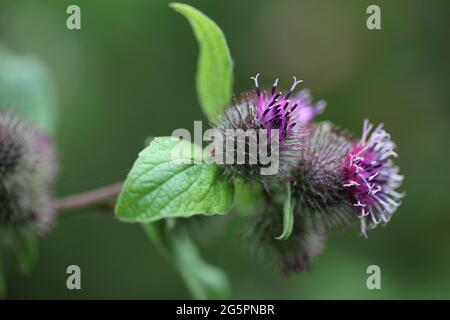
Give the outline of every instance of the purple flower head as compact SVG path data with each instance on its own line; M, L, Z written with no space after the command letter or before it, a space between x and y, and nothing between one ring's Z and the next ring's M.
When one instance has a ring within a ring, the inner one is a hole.
M394 143L381 124L372 131L373 125L365 119L361 140L353 145L353 149L346 156L343 170L345 183L343 185L346 189L355 209L359 210L361 225L361 233L367 237L366 228L374 228L379 224L388 222L400 204L400 199L405 195L396 191L400 186L403 180L403 176L399 175L399 168L392 163L392 158L397 156Z
M331 123L325 121L311 127L307 135L305 145L301 153L300 160L294 171L291 183L293 197L296 201L296 214L306 220L311 221L313 226L329 231L333 231L348 227L354 223L355 216L350 202L343 186L343 174L341 169L347 154L352 149L352 144L349 138L349 133L336 127Z
M255 96L253 96L256 113L256 117L262 127L268 130L269 132L274 129L279 129L279 138L281 142L284 142L289 134L298 130L299 125L298 114L300 106L298 101L289 99L298 84L302 82L302 80L298 80L298 82L294 76L294 82L289 91L284 96L281 92L277 91L278 79L276 79L270 92L262 91L259 86L258 79L259 74L255 75L257 76L250 78L254 80L256 88Z
M274 129L278 129L280 141L284 141L289 134L296 131L300 127L310 124L315 118L319 114L325 109L326 105L324 101L320 101L316 104L312 104L312 98L308 89L303 89L297 94L293 95L296 86L302 82L302 80L298 80L294 77L294 82L288 92L284 95L277 90L278 84L278 79L276 79L270 92L261 91L258 80L259 74L254 77L250 77L255 81L256 91L253 98L258 121L268 130Z
M289 90L284 94L278 90L278 79L276 79L269 91L262 90L259 84L259 74L252 78L257 89L243 95L241 99L234 101L233 105L225 110L223 117L219 118L216 127L222 132L225 139L233 138L228 131L242 130L247 132L253 131L257 137L258 150L267 149L270 155L278 159L279 169L276 174L264 177L260 175L260 168L269 166L263 162L254 164L248 163L227 166L227 171L232 176L238 176L248 181L261 181L289 178L292 174L293 169L297 166L305 140L306 128L325 107L324 103L311 104L311 97L308 91L304 90L297 94L294 93L298 84L302 82L294 77L294 81ZM244 158L248 158L252 146L245 147ZM236 144L245 140L235 139ZM236 159L237 154L231 155Z
M54 220L54 211L51 204L51 195L54 182L58 169L57 154L49 137L30 123L18 117L11 111L0 110L0 226L1 232L21 228L39 233L47 230Z

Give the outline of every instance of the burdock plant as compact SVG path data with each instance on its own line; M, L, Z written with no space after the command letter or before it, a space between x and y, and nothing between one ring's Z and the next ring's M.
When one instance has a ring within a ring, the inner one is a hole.
M224 35L216 24L194 8L183 4L172 4L173 8L187 18L191 25L200 47L197 75L197 90L201 106L205 114L226 140L236 130L266 131L264 139L231 138L232 145L244 144L241 152L246 160L251 154L252 143L260 146L263 140L268 142L269 153L273 152L272 144L278 145L279 170L269 177L261 175L260 170L264 163L194 163L175 164L170 155L173 148L192 150L200 147L176 138L156 138L140 155L129 174L116 206L116 216L123 221L143 223L147 229L154 228L155 222L170 219L176 224L179 218L200 214L205 216L226 214L232 207L236 184L248 184L261 191L251 197L258 202L254 211L245 218L241 241L268 265L284 272L303 270L311 265L314 257L323 249L327 235L336 230L342 230L360 222L362 234L366 236L366 229L388 222L398 205L402 194L397 191L402 179L391 159L396 154L389 135L380 126L369 136L371 125L365 122L362 140L355 140L350 133L328 122L316 123L315 119L325 108L325 102L313 103L308 90L295 91L302 82L294 77L294 82L284 90L280 89L278 78L266 91L261 85L259 75L251 77L255 85L254 91L232 98L232 62ZM239 149L233 149L231 157L236 158ZM198 160L198 153L193 152L192 160Z
M123 222L141 224L149 238L180 273L195 298L227 298L229 289L228 282L223 271L203 261L192 239L192 230L202 234L202 228L212 229L207 221L211 216L224 215L231 211L234 203L238 217L243 213L241 198L249 189L255 207L244 215L241 236L243 247L247 248L266 265L285 273L305 270L312 266L314 257L324 249L328 235L332 232L350 227L359 222L362 234L367 237L367 230L388 222L398 207L403 194L398 191L403 179L393 161L397 154L390 136L381 126L375 128L365 120L361 139L356 139L347 131L341 129L329 122L318 123L315 118L325 110L325 102L314 103L308 89L298 90L302 81L294 77L293 83L283 89L278 79L266 89L261 85L259 75L249 77L255 86L255 90L232 97L233 72L231 56L223 33L215 23L199 11L185 4L171 4L172 8L189 20L199 45L199 54L196 83L200 105L222 142L204 152L202 146L174 137L156 137L142 150L124 182L60 200L52 201L52 190L56 169L56 155L49 138L32 125L8 112L0 112L0 228L11 231L13 235L23 232L34 235L47 231L54 220L56 210L62 210L103 201L118 194L114 215ZM243 162L223 162L211 161L231 140L232 152L225 155L234 160L240 157ZM277 161L276 172L262 175L262 170L272 166L259 154L262 149L271 162ZM249 134L241 136L235 135L236 131ZM235 200L236 188L240 196Z

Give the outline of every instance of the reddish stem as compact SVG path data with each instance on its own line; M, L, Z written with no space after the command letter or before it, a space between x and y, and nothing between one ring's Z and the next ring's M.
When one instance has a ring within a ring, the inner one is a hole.
M89 191L78 194L72 195L59 199L55 199L54 205L57 211L76 208L89 205L96 204L107 199L118 195L122 189L123 182L119 182L114 184L103 187Z

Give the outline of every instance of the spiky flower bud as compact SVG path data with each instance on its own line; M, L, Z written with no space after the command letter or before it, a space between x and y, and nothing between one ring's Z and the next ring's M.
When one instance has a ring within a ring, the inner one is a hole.
M246 224L243 234L243 242L251 253L264 264L283 273L298 272L309 268L311 265L315 256L322 252L325 246L326 236L325 230L320 230L311 226L309 221L301 218L295 219L292 232L288 239L284 240L280 240L276 239L283 228L282 205L271 201L270 203L266 203L265 207L259 212L250 216Z
M268 148L264 151L272 160L276 158L277 164L276 173L270 177L284 178L290 175L290 171L296 164L302 145L302 128L310 123L325 107L324 101L312 105L309 91L303 90L297 95L293 94L296 87L300 82L294 76L294 83L285 95L278 91L278 78L274 83L270 91L261 90L258 80L259 74L252 78L255 83L256 89L250 93L244 94L240 101L235 101L233 106L227 109L217 125L218 129L222 132L225 140L234 140L234 145L244 142L243 154L244 162L227 165L227 173L234 177L239 177L249 181L264 181L266 177L261 172L261 168L273 165L273 161L268 164L261 160L261 148ZM246 138L234 138L237 129L247 133L252 132ZM239 155L237 150L231 157L235 160ZM258 152L255 162L248 161ZM263 137L261 134L264 130Z
M396 191L401 185L404 177L399 174L399 168L393 164L392 158L397 156L394 143L381 124L372 131L373 125L365 119L363 127L362 137L360 141L355 143L350 151L346 154L343 172L344 172L344 181L343 186L346 188L347 194L352 203L354 208L358 211L361 223L361 233L367 237L366 228L374 228L381 223L387 223L401 203L400 201L404 194Z
M51 141L45 134L28 122L17 117L12 111L0 110L0 229L4 230L24 227L39 233L48 229L54 219L54 211L51 204L52 189L57 171L57 155Z
M344 173L342 169L347 153L351 150L352 145L348 138L348 134L336 128L331 124L326 121L315 126L308 131L305 141L304 149L301 154L299 163L294 172L292 183L293 198L296 199L296 215L311 222L316 228L329 230L347 226L352 224L355 219L352 209L351 203L346 195L346 191L343 185L344 177Z

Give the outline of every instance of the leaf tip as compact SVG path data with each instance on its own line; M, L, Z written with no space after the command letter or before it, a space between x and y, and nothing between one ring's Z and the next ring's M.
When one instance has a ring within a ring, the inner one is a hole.
M175 10L175 11L179 11L183 9L184 8L190 8L194 9L190 5L182 3L176 2L170 2L169 5L169 7Z
M287 187L287 196L285 200L283 211L283 230L281 235L275 238L277 240L287 240L291 234L293 230L294 220L294 203L292 202L290 185L288 182Z

